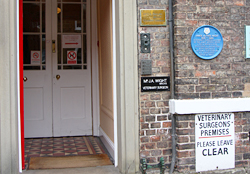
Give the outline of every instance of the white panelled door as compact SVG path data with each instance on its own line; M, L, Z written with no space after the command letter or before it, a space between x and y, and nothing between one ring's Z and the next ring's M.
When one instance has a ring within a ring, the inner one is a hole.
M90 30L89 27L90 15L89 0L39 0L37 1L24 1L24 97L25 137L41 137L64 136L92 135L91 97L91 64L89 43L90 43L88 35Z

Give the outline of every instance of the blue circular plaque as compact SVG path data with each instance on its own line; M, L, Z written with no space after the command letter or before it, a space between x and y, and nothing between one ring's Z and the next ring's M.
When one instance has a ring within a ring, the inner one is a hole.
M223 38L219 30L212 26L208 25L204 25L196 29L191 38L191 46L195 54L199 57L203 59L209 60L214 58L219 55L223 47Z

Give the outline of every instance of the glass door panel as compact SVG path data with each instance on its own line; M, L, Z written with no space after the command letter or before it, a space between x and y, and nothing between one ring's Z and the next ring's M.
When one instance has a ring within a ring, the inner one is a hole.
M87 6L86 1L81 0L77 1L76 0L68 1L70 0L65 1L58 0L57 7L57 40L57 64L58 62L57 69L62 71L63 69L68 70L72 69L77 70L82 70L87 69L87 50L86 41L87 43L86 36L86 8Z
M45 70L46 68L46 59L45 42L46 37L45 30L45 1L43 0L38 0L30 2L31 1L25 0L27 1L23 1L23 37L24 49L23 54L24 70Z
M63 23L63 31L64 33L68 32L73 33L81 33L81 4L64 4L62 5L63 13L63 20L62 25Z

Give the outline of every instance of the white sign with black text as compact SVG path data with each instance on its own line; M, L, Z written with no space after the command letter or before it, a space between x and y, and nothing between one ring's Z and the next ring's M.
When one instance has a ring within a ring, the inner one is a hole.
M62 35L62 48L81 48L81 35Z
M214 114L200 114L195 116L195 138L196 160L196 172L212 170L230 169L235 167L235 141L234 136L235 132L234 127L234 113L216 113Z

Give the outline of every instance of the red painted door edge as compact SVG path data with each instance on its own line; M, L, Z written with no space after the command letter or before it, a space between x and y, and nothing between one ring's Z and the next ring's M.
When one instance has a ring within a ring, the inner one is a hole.
M23 84L23 0L19 0L19 62L20 86L20 113L21 135L21 140L22 158L22 168L24 171L25 167L25 158L24 135L24 101Z

